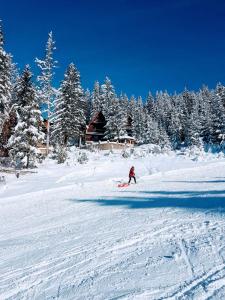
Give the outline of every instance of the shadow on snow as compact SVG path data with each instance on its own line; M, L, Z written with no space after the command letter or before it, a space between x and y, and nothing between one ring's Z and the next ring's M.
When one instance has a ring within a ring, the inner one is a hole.
M211 183L225 183L225 180L216 180L200 181L195 181L189 180L191 181L185 181L181 180L175 181L174 181L165 180L161 182L168 182L172 183L170 182L181 183L192 183L190 184L194 183L199 184L204 183L208 183L206 184Z
M196 209L204 210L211 209L219 209L219 212L225 212L225 190L213 190L209 191L137 191L139 192L131 191L121 191L124 193L130 193L130 192L136 196L123 195L125 196L106 197L98 199L82 200L71 199L71 201L81 202L85 203L86 202L95 203L102 206L124 206L131 209L140 209L163 208L182 208L195 210Z

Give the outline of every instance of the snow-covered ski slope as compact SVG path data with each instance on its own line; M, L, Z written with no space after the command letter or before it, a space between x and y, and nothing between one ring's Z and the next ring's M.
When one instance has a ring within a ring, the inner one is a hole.
M23 175L18 179L13 175L6 175L7 184L0 186L0 299L39 299L152 299L225 299L225 158L194 159L174 154L149 155L145 157L133 157L125 159L118 153L105 156L104 153L91 153L89 162L84 165L75 164L71 158L69 165L58 165L50 161L43 162L36 174ZM138 184L133 184L126 188L117 188L118 182L125 181L131 165L135 166Z

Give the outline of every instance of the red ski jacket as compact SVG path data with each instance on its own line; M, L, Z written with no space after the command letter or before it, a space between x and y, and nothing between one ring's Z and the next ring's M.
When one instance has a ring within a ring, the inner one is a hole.
M130 168L129 177L131 177L135 176L134 168L132 166L131 170Z

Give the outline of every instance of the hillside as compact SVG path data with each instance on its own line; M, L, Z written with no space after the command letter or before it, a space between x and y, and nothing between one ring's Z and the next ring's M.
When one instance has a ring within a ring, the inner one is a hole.
M70 158L66 164L60 166L48 159L34 173L22 175L17 179L14 174L6 174L6 185L0 185L0 299L162 299L225 299L225 159L223 155L189 155L177 152L156 154L148 153L147 147L141 147L128 159L123 158L119 152L113 153L105 152L88 153L89 161L85 164L78 164L74 152L70 152ZM128 169L134 164L138 183L125 188L118 188L118 183L127 181Z

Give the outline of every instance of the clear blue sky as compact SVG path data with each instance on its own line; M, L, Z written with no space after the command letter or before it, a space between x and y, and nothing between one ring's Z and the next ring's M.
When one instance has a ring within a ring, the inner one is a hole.
M213 88L218 80L225 84L225 0L110 0L19 0L0 0L0 17L3 22L7 50L11 52L21 68L28 63L33 67L34 57L43 58L48 32L52 30L56 41L57 49L54 56L59 62L59 67L56 71L55 85L62 79L66 67L71 61L76 64L81 74L83 87L92 89L95 80L103 81L106 75L110 77L118 93L125 92L130 96L132 94L145 96L150 89L153 93L157 90L180 91L186 86L190 89L197 90L203 83Z

